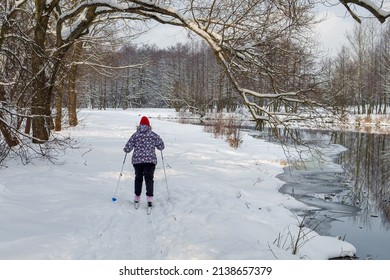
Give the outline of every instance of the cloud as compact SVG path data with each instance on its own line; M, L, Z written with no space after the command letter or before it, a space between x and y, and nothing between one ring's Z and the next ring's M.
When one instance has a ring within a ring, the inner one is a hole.
M151 29L146 33L141 36L135 40L136 43L149 44L154 44L160 48L164 48L175 45L178 43L184 43L189 40L188 33L184 28L170 25L157 24Z
M340 15L340 12L332 11L331 9L318 14L318 18L326 18L322 22L318 24L316 30L318 34L321 43L324 49L330 53L331 55L337 53L341 46L346 44L346 33L352 30L354 23L353 19L344 15Z

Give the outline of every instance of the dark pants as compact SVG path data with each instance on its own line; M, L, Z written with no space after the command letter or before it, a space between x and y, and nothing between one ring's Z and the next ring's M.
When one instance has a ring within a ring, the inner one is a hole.
M140 196L142 192L142 187L143 181L145 178L146 190L146 195L149 196L153 196L154 194L154 175L155 167L156 165L152 163L142 163L140 164L135 164L133 165L135 170L135 182L134 187L135 195Z

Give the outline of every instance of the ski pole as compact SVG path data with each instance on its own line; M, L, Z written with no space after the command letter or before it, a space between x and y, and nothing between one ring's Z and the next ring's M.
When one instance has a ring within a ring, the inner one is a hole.
M113 202L117 201L117 198L115 197L117 193L121 177L122 177L123 173L123 171L127 155L127 154L126 152L124 158L120 173L117 184L114 196L113 195L112 200Z
M164 160L162 149L160 152L161 152L161 155L163 167L165 179L166 186L168 195L168 200L170 200L169 188L168 187L167 179Z

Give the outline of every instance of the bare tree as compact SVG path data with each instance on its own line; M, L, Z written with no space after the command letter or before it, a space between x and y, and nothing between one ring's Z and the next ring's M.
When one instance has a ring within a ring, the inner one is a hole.
M270 0L232 1L188 1L180 5L175 1L176 9L154 1L84 1L64 4L58 0L50 1L38 0L33 7L35 14L33 29L32 76L33 95L31 106L33 141L41 144L48 140L52 126L51 119L51 106L55 90L57 75L67 52L80 37L87 35L90 27L96 22L113 15L130 17L134 20L152 19L162 23L182 26L204 39L210 46L225 69L233 85L243 98L250 109L255 119L264 121L274 117L274 111L269 107L276 99L287 104L293 102L311 101L301 97L312 90L312 84L302 85L303 89L295 92L281 84L277 77L282 75L282 65L273 61L275 57L294 53L298 60L304 56L302 50L290 48L299 42L306 41L309 27L313 20L309 13L312 6L304 1L274 1ZM270 91L263 93L257 92L255 87L259 78L266 79ZM262 99L260 106L254 99ZM302 70L295 75L306 75ZM276 123L281 123L279 119L274 119ZM55 37L50 37L54 30Z
M388 45L386 37L386 27L378 30L378 25L374 25L375 21L369 20L359 24L355 24L354 28L347 34L347 43L341 50L333 61L336 67L331 70L333 82L335 87L330 87L332 92L333 100L333 104L339 108L342 107L352 109L355 114L370 114L375 113L380 114L386 111L388 93L386 90L386 84L388 71L387 62Z
M25 74L26 80L20 87L27 110L19 119L26 119L26 133L31 120L32 133L31 138L34 143L44 143L48 141L53 124L51 110L58 84L58 74L70 49L79 39L88 37L93 26L103 21L125 18L132 22L153 20L165 24L181 26L203 39L211 48L226 72L227 76L250 110L254 118L260 122L268 122L274 125L284 124L288 121L315 118L316 110L308 110L312 106L319 106L322 102L316 88L319 83L312 74L310 60L296 68L297 62L305 59L311 48L310 27L315 23L312 10L316 1L304 0L250 0L246 1L232 0L191 0L185 1L165 0L111 0L67 1L55 0L19 1L11 0L1 4L1 28L0 43L1 55L11 57L20 64L21 73ZM353 1L339 0L356 19L360 18L353 9L354 5L362 7L384 22L389 15L385 10L384 1ZM8 145L16 145L9 121L4 115L10 96L7 87L12 81L1 81L1 134L6 136ZM21 61L6 46L13 40L20 40L19 48L24 49L25 61ZM294 70L288 72L293 76L287 84L282 78L286 72L286 65L292 66ZM262 91L257 90L260 83ZM22 36L14 36L19 32Z

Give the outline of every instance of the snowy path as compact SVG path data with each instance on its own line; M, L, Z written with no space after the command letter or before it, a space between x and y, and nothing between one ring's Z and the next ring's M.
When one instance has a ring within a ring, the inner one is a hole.
M137 211L129 201L115 202L114 210L101 221L96 235L91 236L90 244L85 248L82 249L80 259L126 259L130 260L143 259L152 259L151 250L154 245L154 234L152 224L152 220L150 216L146 215L146 208L141 206Z

